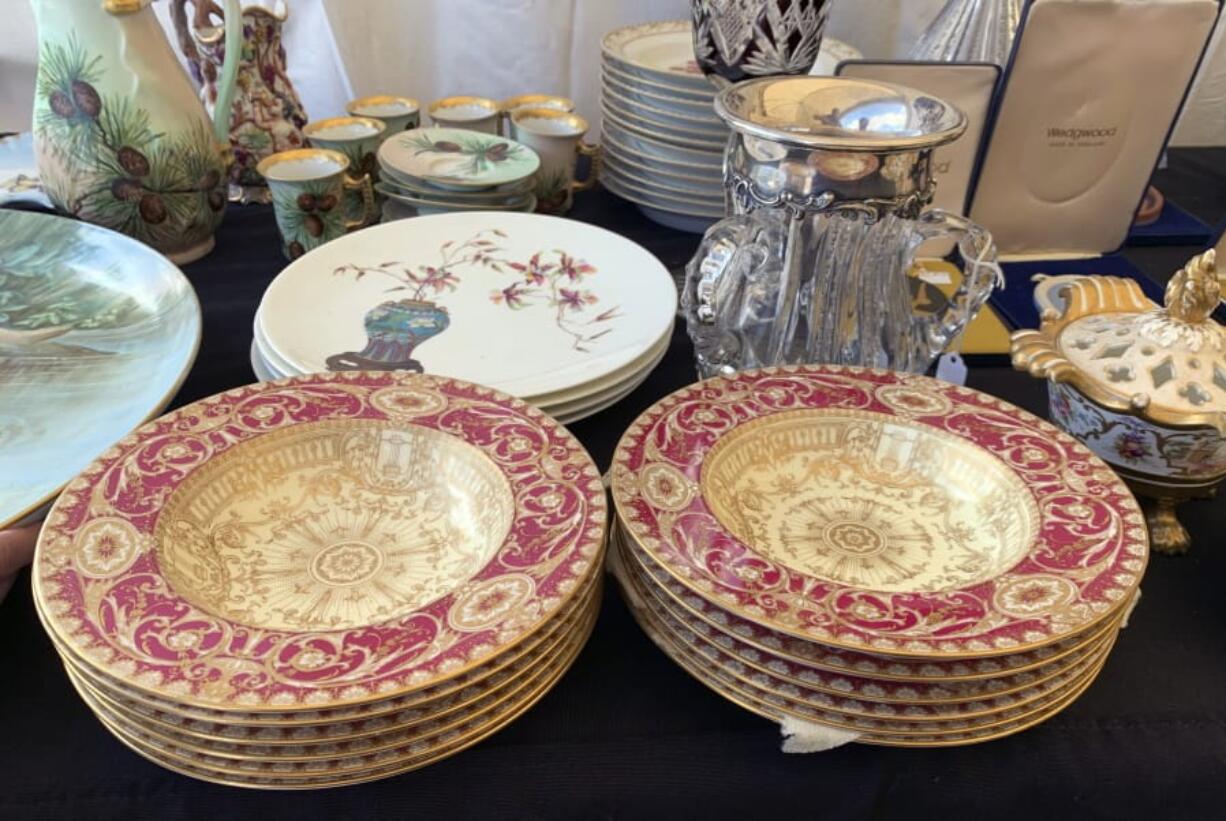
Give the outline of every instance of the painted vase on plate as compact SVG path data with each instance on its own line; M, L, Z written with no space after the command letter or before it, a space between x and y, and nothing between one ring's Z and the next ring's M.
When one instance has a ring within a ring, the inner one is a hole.
M39 64L33 116L35 153L44 188L55 205L70 215L134 236L182 264L208 254L226 205L226 173L230 160L225 120L212 124L146 0L32 0L39 33ZM218 112L229 112L237 61L226 60L218 85ZM225 0L231 13L225 39L237 44L240 34L236 0Z
M364 326L368 341L362 351L333 355L326 360L328 368L335 371L354 370L406 370L422 373L423 365L411 356L418 345L446 330L451 323L447 309L428 301L406 299L381 303L366 313Z

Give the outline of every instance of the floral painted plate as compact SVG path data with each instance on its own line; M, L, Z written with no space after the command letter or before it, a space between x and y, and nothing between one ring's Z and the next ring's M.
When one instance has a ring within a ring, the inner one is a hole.
M444 188L486 188L514 182L534 174L540 165L539 157L531 148L504 137L462 129L420 128L393 135L381 145L377 156L380 165L412 178L416 178Z
M1110 468L1072 438L1024 411L985 394L923 377L859 368L807 367L759 370L699 383L662 399L630 427L615 452L612 484L619 520L647 555L688 588L737 616L810 641L861 651L907 657L962 658L1005 654L1054 643L1109 620L1131 602L1149 556L1144 519L1132 495Z
M9 211L0 215L0 530L44 507L59 489L100 453L169 403L194 361L201 332L200 309L191 285L176 266L146 245L112 231L78 221L36 213Z
M621 371L657 344L673 325L677 290L667 270L650 252L614 233L576 221L533 214L474 212L428 216L367 229L323 245L288 266L267 289L259 311L266 352L297 372L398 369L438 374L488 385L524 398L567 391Z
M482 386L402 373L319 374L238 388L190 405L147 424L106 452L64 490L40 534L33 576L36 600L56 641L126 688L191 706L252 712L320 709L383 700L456 677L534 634L572 600L600 565L607 515L600 475L581 444L541 411Z

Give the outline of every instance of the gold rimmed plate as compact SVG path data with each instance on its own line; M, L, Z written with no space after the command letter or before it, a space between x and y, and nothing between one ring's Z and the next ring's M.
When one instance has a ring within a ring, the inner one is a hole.
M138 754L170 770L203 780L234 786L268 789L310 789L341 786L375 780L396 775L434 763L464 750L503 728L529 709L548 693L574 661L583 645L581 640L572 656L566 658L554 677L517 701L506 701L494 709L476 716L470 725L445 731L431 748L415 748L407 755L387 763L382 762L344 774L333 772L294 774L285 772L253 773L241 769L212 767L199 761L198 757L170 754L107 723L106 719L99 718L121 742Z
M632 425L616 449L612 490L620 520L638 546L681 584L742 618L806 640L872 654L937 660L998 656L1051 645L1117 619L1135 595L1149 552L1141 510L1117 476L1085 447L1040 419L986 394L924 377L871 369L812 366L749 371L687 387L658 402Z
M712 134L726 138L729 131L727 124L711 109L707 116L668 108L660 106L656 101L627 94L617 83L606 76L602 80L601 94L603 99L607 99L626 111L655 122L666 123L675 128L691 129L698 134Z
M717 167L704 168L678 164L641 154L621 144L614 138L606 134L603 143L604 151L603 160L606 164L612 159L616 164L644 173L666 177L666 181L677 180L687 184L691 187L710 193L723 191L722 171Z
M147 720L141 715L128 712L78 679L78 690L91 696L91 707L125 730L143 733L153 740L177 749L186 754L239 762L301 763L324 762L339 768L384 752L402 749L409 744L425 742L469 721L499 704L531 691L554 676L564 661L573 655L580 638L587 635L596 617L596 611L589 609L572 634L566 636L516 676L482 691L478 696L423 716L402 725L390 725L373 734L350 738L300 741L296 744L264 744L226 740L203 739Z
M622 176L615 173L606 173L602 170L600 179L603 186L623 199L667 213L715 220L720 219L725 215L722 206L718 208L704 200L697 203L692 199L673 196L664 196L649 191L638 185L626 182Z
M625 129L668 144L693 150L714 152L723 150L726 144L726 136L716 132L708 133L704 131L695 134L696 130L655 120L643 114L627 110L606 96L601 98L601 106L603 115Z
M215 730L219 741L240 741L247 737L261 744L271 744L282 738L289 745L311 740L333 740L351 733L355 738L407 721L490 686L498 685L528 669L547 648L567 639L590 610L600 594L601 580L599 574L588 580L569 605L538 632L484 664L459 673L454 677L407 695L335 709L283 712L247 712L194 707L126 687L122 682L98 672L56 644L64 663L80 678L130 711L163 721L184 732L208 737Z
M144 427L107 453L62 494L41 533L35 571L35 594L50 630L78 658L129 688L190 706L257 713L307 712L379 701L425 689L486 663L533 634L565 607L599 567L607 519L600 476L577 440L539 410L490 389L451 380L398 373L317 374L244 387L195 403ZM110 489L108 504L92 504L101 485Z
M961 746L995 740L1027 730L1049 719L1069 706L1092 684L1094 679L1090 678L1053 705L1024 718L1007 722L997 727L984 730L954 731L940 735L918 736L889 736L863 732L855 735L854 742L880 746L927 747ZM650 629L644 627L652 640L684 670L704 686L732 703L771 721L783 723L792 717L775 705L733 686L707 673L701 665L682 656L672 656L665 647L666 641ZM821 713L810 709L802 718L820 725Z
M1095 644L1119 628L1117 621L1095 626L1086 632L1040 648L1004 655L961 660L920 659L871 654L823 645L776 631L735 615L691 591L657 565L626 537L623 528L615 526L611 538L617 540L632 572L650 580L652 589L666 595L691 618L696 619L752 648L792 663L816 668L830 673L905 683L968 683L1027 673L1056 663Z
M953 719L927 722L905 721L867 716L852 716L835 712L821 704L805 701L737 675L701 653L695 651L657 627L656 635L670 645L670 655L676 662L681 656L707 670L707 675L734 689L750 693L756 698L772 705L786 715L854 733L866 733L885 738L895 737L908 739L939 738L952 733L963 733L994 729L1047 711L1050 707L1063 702L1073 692L1079 692L1096 677L1105 661L1100 658L1089 664L1061 686L1028 704L982 718Z
M622 588L629 587L642 619L649 621L656 631L667 636L685 650L705 659L739 681L758 690L785 698L791 706L819 709L829 714L832 720L851 722L870 720L878 732L893 732L892 728L903 727L917 733L931 727L943 732L951 724L982 724L1008 719L1031 706L1050 700L1104 658L1115 638L1114 633L1087 655L1070 661L1044 682L1037 682L1011 695L995 693L936 703L904 703L881 701L860 693L827 693L808 684L785 680L777 671L758 669L744 663L726 649L690 630L681 621L662 611L650 592L639 586L631 574L625 574Z
M600 172L604 176L612 175L627 183L641 188L645 191L681 198L688 198L718 207L724 203L724 189L720 178L665 176L633 161L627 162L625 156L612 150L606 150Z
M791 660L755 647L693 615L645 576L636 572L633 558L618 550L618 559L639 596L657 617L674 620L682 625L687 636L693 636L692 644L700 643L717 647L747 669L773 675L790 685L813 690L834 697L909 707L981 701L986 702L1015 695L1045 684L1102 649L1114 635L1114 631L1088 642L1066 656L1049 662L1028 672L1012 673L1005 671L998 677L956 682L876 679L864 674L852 674L844 670L834 672Z

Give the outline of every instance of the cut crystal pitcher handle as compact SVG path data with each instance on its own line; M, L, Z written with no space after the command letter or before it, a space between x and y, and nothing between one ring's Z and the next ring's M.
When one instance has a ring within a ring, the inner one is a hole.
M698 250L687 266L681 304L695 348L700 374L704 377L758 364L752 342L756 328L770 327L770 308L760 303L758 283L780 276L778 267L770 258L772 243L767 237L770 227L761 215L749 214L727 217L708 229Z
M943 311L924 317L918 317L931 360L943 353L962 334L970 320L978 313L994 288L1004 284L1003 274L997 260L997 250L991 236L985 229L965 218L939 209L933 209L923 213L915 222L919 242L940 239L952 239L961 257L961 283Z

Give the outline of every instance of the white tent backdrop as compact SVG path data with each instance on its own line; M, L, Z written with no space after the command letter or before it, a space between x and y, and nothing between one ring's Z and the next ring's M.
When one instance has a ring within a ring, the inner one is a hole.
M290 72L310 117L321 118L342 113L346 99L373 93L394 93L417 97L423 102L453 94L475 94L497 98L528 92L558 93L575 98L581 112L596 124L598 117L600 39L606 31L629 23L688 16L688 0L290 0L286 36ZM942 5L943 0L835 0L829 32L861 50L866 56L885 58L905 54L919 32ZM0 27L0 131L29 128L37 40L31 12L26 0L0 0L6 23ZM1178 145L1226 145L1226 48L1217 47L1207 65L1175 138ZM166 2L155 3L161 17L167 23Z

